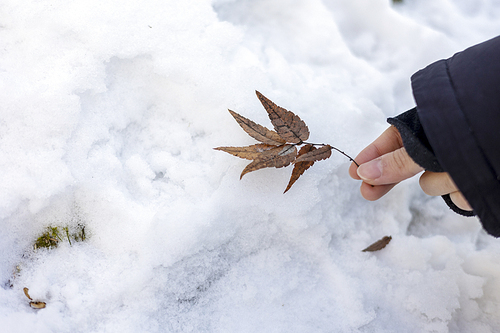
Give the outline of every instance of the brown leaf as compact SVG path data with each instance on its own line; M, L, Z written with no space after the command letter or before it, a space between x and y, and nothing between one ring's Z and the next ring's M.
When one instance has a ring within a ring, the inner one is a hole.
M278 135L275 131L270 130L263 126L256 123L251 120L246 118L231 110L228 110L245 132L255 139L266 144L275 145L280 145L285 143L285 140Z
M242 147L218 147L213 149L220 150L241 158L252 160L259 158L264 152L272 149L277 147L276 145L260 144L253 145Z
M364 252L372 252L377 251L382 249L391 241L392 237L390 236L386 236L372 244L363 250L361 251Z
M29 289L25 287L23 289L24 293L28 299L32 300L32 299L29 294L29 292L28 294Z
M285 194L291 187L306 170L314 164L314 161L305 161L301 162L295 163L290 180L284 192ZM312 145L309 144L304 146L298 151L297 158L312 151L316 150L316 148Z
M332 147L329 145L325 145L315 150L312 150L297 158L294 163L298 163L308 161L317 161L329 158L331 155L331 151Z
M29 303L32 308L37 309L41 309L46 307L46 303L44 302L36 302L32 301Z
M257 96L268 113L270 119L275 129L279 136L288 142L293 143L301 143L309 138L309 131L307 125L300 118L292 112L278 106L259 92L256 91Z
M46 303L44 302L37 301L33 301L29 294L29 289L25 287L23 289L24 293L26 296L30 301L29 303L31 307L37 309L41 309L46 307Z
M260 156L245 167L240 176L240 179L246 174L250 172L258 170L263 168L272 167L279 168L284 167L288 165L296 158L297 150L295 145L282 145L263 152L262 152Z

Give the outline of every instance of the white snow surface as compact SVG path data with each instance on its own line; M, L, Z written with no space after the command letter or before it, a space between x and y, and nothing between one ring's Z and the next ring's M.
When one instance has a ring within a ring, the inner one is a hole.
M416 178L402 183L381 200L367 203L359 193L359 183L348 176L349 159L337 153L308 169L287 194L283 194L292 168L258 170L238 180L246 161L212 149L218 146L240 146L257 143L242 130L228 112L228 108L270 128L269 118L253 91L258 90L276 103L298 114L310 126L311 142L329 143L354 156L388 126L385 119L414 107L409 78L413 73L431 63L500 33L500 3L495 0L406 0L396 4L388 0L141 0L51 0L3 0L0 5L0 331L9 332L500 332L500 241L486 234L477 219L457 216L440 199L423 195ZM49 225L74 227L85 224L86 242L62 242L56 249L33 251L33 244ZM380 252L367 253L360 250L386 235L392 235L392 242ZM32 298L48 303L44 310L31 309L22 288L27 287Z

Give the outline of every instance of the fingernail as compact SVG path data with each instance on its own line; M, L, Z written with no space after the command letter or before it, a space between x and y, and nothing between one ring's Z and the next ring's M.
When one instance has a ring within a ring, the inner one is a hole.
M381 160L373 160L371 161L363 164L357 169L357 173L360 178L364 180L374 180L378 178L382 175L382 165Z

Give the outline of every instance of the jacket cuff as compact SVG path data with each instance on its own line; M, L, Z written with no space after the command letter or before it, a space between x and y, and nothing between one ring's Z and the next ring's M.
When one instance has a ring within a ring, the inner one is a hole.
M408 154L414 161L416 163L428 171L437 172L444 172L435 155L433 150L421 125L416 108L414 108L394 117L387 119L388 123L396 127L400 134L403 141L403 144ZM474 212L461 209L453 203L449 194L447 194L442 196L448 207L456 213L465 216L475 216Z
M409 156L419 165L425 169L434 172L442 172L444 171L437 159L424 131L419 119L416 108L414 108L395 117L387 119L388 123L396 127L402 138L404 146Z
M455 205L453 201L451 199L450 194L445 194L447 195L443 195L442 197L447 205L448 205L448 207L456 213L464 216L471 217L477 215L472 211L464 210Z

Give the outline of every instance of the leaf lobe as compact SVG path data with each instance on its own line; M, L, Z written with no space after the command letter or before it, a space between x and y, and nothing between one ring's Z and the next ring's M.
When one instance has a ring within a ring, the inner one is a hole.
M258 124L247 118L246 118L231 110L228 110L245 132L255 139L261 142L266 144L277 145L284 144L285 140L278 135L275 131L270 130L263 126Z
M314 161L307 161L299 162L297 163L295 159L294 163L294 167L288 184L284 192L282 193L286 193L298 179L306 170L314 164ZM302 147L299 151L297 155L297 158L317 149L312 144L307 144Z
M309 135L309 131L307 126L304 121L301 120L300 117L282 107L278 106L273 102L256 90L257 96L268 113L268 115L277 133L287 142L299 144L308 139Z

